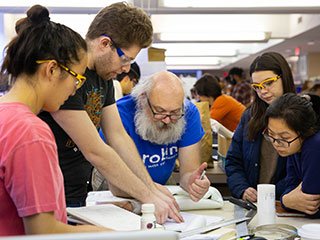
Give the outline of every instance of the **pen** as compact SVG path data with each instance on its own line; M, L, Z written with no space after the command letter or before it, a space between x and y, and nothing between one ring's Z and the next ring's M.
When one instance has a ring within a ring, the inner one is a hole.
M200 177L200 180L202 180L206 172L206 168L205 168L202 173Z

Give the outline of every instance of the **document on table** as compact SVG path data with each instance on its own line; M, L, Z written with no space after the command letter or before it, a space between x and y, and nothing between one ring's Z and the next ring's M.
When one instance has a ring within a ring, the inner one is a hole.
M182 217L184 218L184 222L180 223L176 223L174 220L170 219L163 224L165 230L178 231L182 232L197 228L203 227L205 226L213 223L222 221L223 219L222 217L212 216L202 215L185 212L181 212ZM202 217L203 219L200 218Z
M94 225L99 226L105 227L119 231L133 231L140 230L140 221L141 217L131 212L116 206L112 204L104 204L102 205L97 205L84 207L74 208L67 208L67 213L72 216L85 221Z

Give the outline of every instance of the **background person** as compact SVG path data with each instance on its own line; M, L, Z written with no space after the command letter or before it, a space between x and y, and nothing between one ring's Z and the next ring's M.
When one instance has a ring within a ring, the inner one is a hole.
M60 105L84 83L85 79L81 74L85 71L87 60L87 45L80 35L67 27L50 21L48 10L40 5L35 5L27 11L27 17L19 20L16 28L18 35L8 44L5 58L1 69L1 73L11 74L13 86L7 94L0 98L0 210L0 236L12 235L100 231L108 229L89 225L71 226L66 224L67 218L62 174L58 162L57 148L53 134L47 125L35 115L42 109L50 112L58 110ZM71 68L74 74L70 73Z
M115 90L115 100L117 100L124 96L125 96L131 93L132 88L137 84L140 78L140 69L137 63L135 62L131 64L129 72L124 72L120 74L117 75L116 80L113 80L113 82Z
M243 69L235 67L231 69L230 68L229 75L230 77L232 82L236 82L236 83L233 88L232 93L232 97L234 98L245 106L248 106L251 102L251 96L252 90L249 83L243 78Z
M128 95L131 93L132 89L138 82L140 78L140 69L137 63L135 62L131 64L129 72L126 73L126 72L117 75L117 79L120 83L122 89L123 95L124 96Z
M200 175L207 166L207 162L201 165L201 139L204 134L202 127L198 110L189 100L184 100L184 91L182 83L178 77L172 73L163 71L155 74L148 78L141 80L133 89L132 94L125 97L116 102L124 126L126 130L135 143L145 166L153 180L160 184L165 184L171 175L175 166L176 159L179 158L180 168L180 186L189 193L190 197L193 201L199 201L208 190L210 183L206 176L200 179ZM119 191L111 185L111 190L114 192ZM100 130L100 134L104 140L103 134Z
M217 79L213 75L209 74L205 74L193 85L196 90L198 97L199 101L205 101L209 102L210 112L210 117L216 120L231 131L234 131L237 127L240 121L242 114L246 107L233 98L224 94L222 94L220 85Z
M286 189L281 197L282 206L288 210L297 210L306 213L309 217L316 218L320 218L319 206L320 208L320 185L317 180L319 174L320 164L319 160L320 152L319 148L320 144L320 138L319 127L317 124L317 118L311 103L306 98L298 96L292 93L288 93L275 100L268 108L266 114L268 121L268 127L264 131L265 138L272 143L274 147L281 156L288 157L287 166Z
M257 201L257 184L262 183L270 183L276 185L276 199L279 199L285 188L286 164L286 158L279 155L270 142L266 141L263 137L261 133L267 126L267 121L265 114L267 107L277 98L288 92L295 93L295 87L290 67L281 54L274 52L266 52L254 60L250 67L250 74L252 81L251 86L255 89L253 102L244 113L238 126L233 136L226 158L226 168L227 182L233 196L237 198L247 199L253 202Z
M89 27L86 37L88 48L88 62L85 74L87 80L81 88L61 106L60 110L53 113L43 112L39 116L48 123L54 134L58 145L59 161L64 177L67 206L82 206L87 196L87 189L93 165L115 186L144 203L154 203L156 208L155 215L158 223L162 223L167 220L168 216L178 222L182 221L177 204L172 196L161 186L156 186L145 169L133 142L124 129L114 99L114 91L112 79L118 74L129 71L130 65L141 49L150 45L152 41L153 31L149 16L140 9L131 6L124 2L120 2L101 9ZM101 139L97 130L99 126L108 138L107 145Z

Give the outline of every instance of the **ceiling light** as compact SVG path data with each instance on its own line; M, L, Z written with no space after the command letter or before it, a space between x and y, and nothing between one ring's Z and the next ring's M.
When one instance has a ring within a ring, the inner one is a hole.
M162 41L222 41L220 42L227 41L266 41L270 36L270 34L266 34L265 32L261 32L259 31L255 32L237 31L239 32L231 31L228 31L224 32L215 32L199 33L195 33L191 34L189 33L163 32L159 33L159 39Z
M237 55L237 52L236 47L230 45L230 44L223 46L221 44L207 43L200 43L202 44L196 43L153 43L152 46L158 48L166 49L165 55L168 57L171 56L228 56L228 57Z
M198 69L205 70L212 70L219 69L222 67L219 65L168 65L167 68L169 70L200 70Z
M48 7L48 8L53 7L70 7L77 8L88 7L86 8L102 7L100 8L107 6L116 2L118 2L118 0L107 0L103 1L99 0L81 1L77 0L67 0L69 1L61 0L50 1L44 0L28 0L30 1L22 0L11 0L9 1L2 1L1 3L1 7L29 7L33 5L38 4ZM128 0L124 2L128 2L133 3L133 0Z
M219 59L215 57L166 57L165 60L166 64L169 65L219 65L220 63Z
M320 6L320 2L313 0L303 0L305 1L297 0L270 0L266 1L256 0L248 0L244 1L234 0L214 1L210 0L174 0L176 1L168 0L161 0L159 5L163 7L182 8L191 8L189 7L196 8L245 8L268 7L311 7Z

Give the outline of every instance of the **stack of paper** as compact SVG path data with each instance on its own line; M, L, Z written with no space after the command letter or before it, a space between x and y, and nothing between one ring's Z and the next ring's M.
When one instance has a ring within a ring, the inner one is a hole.
M140 230L140 219L141 217L133 213L116 206L112 204L102 204L104 205L99 205L83 207L75 208L67 208L67 213L72 216L84 221L92 224L98 226L106 227L118 231L131 231Z

